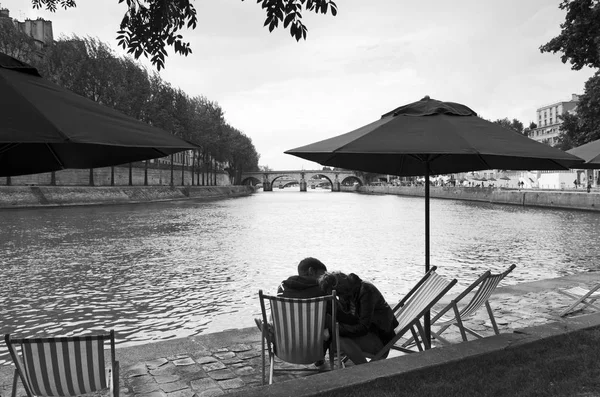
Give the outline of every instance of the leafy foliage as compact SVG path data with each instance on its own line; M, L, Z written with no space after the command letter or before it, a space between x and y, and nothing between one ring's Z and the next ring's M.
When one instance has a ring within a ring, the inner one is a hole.
M33 38L17 29L10 18L4 18L0 17L0 51L10 56L17 58L26 62L31 62L36 54L35 42Z
M576 109L576 114L567 114L560 116L563 121L561 125L561 131L559 135L557 147L563 150L567 150L595 140L600 139L600 70L586 82L584 92L579 98L579 102Z
M541 52L562 53L561 59L563 63L570 62L573 70L579 70L586 66L600 68L600 0L563 0L559 6L559 8L566 11L565 22L561 24L561 32L559 35L540 47Z
M270 33L279 26L279 22L283 23L284 28L289 28L290 33L298 42L301 38L306 39L307 29L302 22L302 11L305 10L311 12L325 14L330 11L333 16L337 15L337 5L331 0L256 0L265 11L267 15L263 26L268 26Z
M137 59L141 56L149 57L152 63L159 70L164 68L167 55L165 46L172 46L175 53L186 56L192 52L189 42L185 42L180 32L185 28L195 29L198 23L196 10L189 0L118 0L119 3L126 3L127 9L120 24L117 39L119 44ZM302 38L306 40L307 28L302 22L302 11L326 14L330 12L333 16L337 15L337 6L333 0L256 0L266 12L266 18L264 26L268 26L270 33L282 23L285 28L289 28L290 35L298 41ZM65 9L76 7L75 0L31 0L34 8L45 8L50 11L55 12L58 5Z
M516 119L509 120L508 118L503 118L505 119L498 119L494 121L493 122L502 126L508 129L510 129L521 134L524 134L524 127L523 123Z
M114 108L130 116L199 144L202 149L198 150L194 157L197 169L211 170L227 168L232 176L241 175L242 170L257 170L259 156L250 138L226 123L222 108L215 102L201 96L191 98L183 91L162 80L156 71L151 74L129 57L117 57L108 45L95 38L73 36L59 40L45 50L44 57L32 62L43 76L72 91L104 105ZM0 48L5 40L4 36L0 36Z

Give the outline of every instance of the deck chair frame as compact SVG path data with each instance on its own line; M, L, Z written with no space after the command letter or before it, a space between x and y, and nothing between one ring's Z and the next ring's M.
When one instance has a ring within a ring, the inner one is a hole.
M12 338L10 334L5 334L5 341L15 368L13 382L12 397L16 397L19 378L28 397L40 396L45 397L58 397L75 396L103 390L109 388L111 397L119 397L119 363L115 358L115 345L114 330L106 334L71 337L27 338ZM110 341L110 356L109 367L105 364L104 341Z
M456 279L448 280L436 273L437 267L433 266L423 277L398 303L393 309L394 314L399 323L396 329L396 336L383 347L377 354L367 356L372 360L378 360L387 356L390 349L398 350L407 353L413 353L416 351L408 348L405 344L399 347L396 343L409 332L412 334L412 338L419 352L425 350L432 348L425 335L425 331L420 321L423 316L457 283Z
M274 371L319 371L319 368L281 368L275 369L275 356L286 362L296 364L310 364L323 359L325 352L323 346L326 328L330 330L332 341L329 351L329 359L331 370L335 369L334 356L337 356L337 367L341 369L339 335L339 329L336 318L336 292L326 296L304 299L266 295L259 289L259 296L262 314L262 324L256 323L262 331L262 373L263 385L266 380L266 360L265 353L268 354L270 365L269 384L273 384ZM269 302L272 321L268 320L267 311L265 302ZM331 312L328 319L327 306L331 306Z
M432 327L439 326L438 330L432 330L432 335L444 345L452 344L440 335L453 325L458 326L463 341L467 341L467 333L479 338L484 336L465 326L464 322L478 312L482 305L485 305L491 323L495 334L499 335L499 330L489 303L489 298L496 289L498 285L507 275L513 271L516 266L513 264L503 272L498 274L492 274L490 269L485 272L468 287L441 310L433 315L431 322ZM459 308L465 298L476 288L469 301L463 306ZM452 310L452 314L449 318L443 316Z
M583 310L588 307L591 307L600 312L600 308L595 304L596 300L600 298L600 292L597 292L600 287L600 282L589 289L577 286L567 289L559 289L558 292L576 301L562 311L559 315L563 317L575 311ZM575 308L580 305L580 304L584 306L579 309Z

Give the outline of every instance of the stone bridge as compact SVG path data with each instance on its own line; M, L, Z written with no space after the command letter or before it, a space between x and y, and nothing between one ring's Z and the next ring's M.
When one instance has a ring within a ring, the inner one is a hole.
M263 187L263 191L272 191L274 183L279 179L287 184L292 180L297 182L300 187L300 191L307 191L307 185L322 183L326 179L331 186L332 191L340 191L340 184L351 182L356 182L361 186L365 184L362 178L352 171L305 170L290 171L268 171L246 172L242 173L242 184L250 184L255 185L262 182Z

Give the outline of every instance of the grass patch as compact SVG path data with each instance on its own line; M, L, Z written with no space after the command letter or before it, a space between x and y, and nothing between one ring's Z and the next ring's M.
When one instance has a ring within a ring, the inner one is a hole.
M463 360L456 363L444 364L426 369L412 372L393 378L380 379L364 384L321 394L328 397L353 397L372 396L381 397L412 396L416 397L461 396L574 396L588 397L600 394L600 329L589 329L545 339L529 344Z

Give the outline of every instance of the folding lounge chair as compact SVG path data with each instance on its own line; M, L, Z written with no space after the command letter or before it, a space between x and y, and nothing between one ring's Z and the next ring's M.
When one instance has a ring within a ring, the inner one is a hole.
M275 356L286 362L296 364L310 364L324 359L324 344L326 337L326 328L333 331L331 336L336 347L335 352L339 352L339 331L336 320L336 305L334 304L336 297L335 290L331 295L306 299L288 298L265 295L260 289L259 296L262 313L262 323L260 327L262 331L262 362L263 384L265 383L265 342L270 362L269 384L273 383ZM296 370L305 370L318 371L318 368L281 368L276 371ZM331 369L335 369L333 348L331 346L329 356ZM268 323L265 301L269 302L272 321ZM331 315L327 316L327 306L331 306ZM338 368L341 368L341 362L338 354Z
M585 288L577 286L568 289L558 290L558 292L575 300L576 301L560 313L560 316L563 317L570 313L574 312L578 310L582 310L587 307L591 307L600 312L600 308L594 304L596 300L600 298L600 291L596 292L600 287L600 282L590 289ZM584 305L579 309L575 309L579 304Z
M425 335L420 319L456 284L457 280L455 279L449 281L435 272L436 268L434 265L413 288L393 309L395 316L399 323L395 330L397 335L381 349L382 350L372 357L368 356L373 360L377 360L382 358L392 349L410 353L416 352L407 348L406 345L400 346L396 345L399 339L403 337L410 331L419 351L431 348L430 344Z
M115 359L115 353L114 330L108 334L73 337L13 339L9 334L5 334L5 341L16 369L13 381L12 397L16 397L17 391L17 379L20 378L28 397L41 396L55 397L70 396L76 396L92 392L96 392L108 388L112 397L119 397L119 363ZM106 369L104 346L104 341L110 341L110 367Z
M511 265L508 269L499 274L492 274L489 269L438 313L432 313L431 325L441 327L436 330L432 330L432 335L443 344L449 344L451 343L440 335L453 325L459 328L463 341L467 341L467 332L479 338L483 337L482 335L465 326L464 322L471 317L485 304L493 328L496 335L498 335L499 331L491 308L489 302L489 298L499 284L517 265ZM461 309L462 301L471 294L470 300ZM451 310L453 310L449 316L443 316ZM478 288L472 295L471 292L476 288Z

